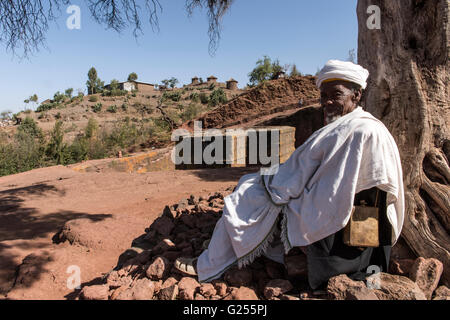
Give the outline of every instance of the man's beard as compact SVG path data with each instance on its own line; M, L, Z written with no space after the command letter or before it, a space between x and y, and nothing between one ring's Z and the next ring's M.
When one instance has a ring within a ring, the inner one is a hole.
M327 125L333 122L342 117L342 115L340 114L326 114L325 117L325 124Z

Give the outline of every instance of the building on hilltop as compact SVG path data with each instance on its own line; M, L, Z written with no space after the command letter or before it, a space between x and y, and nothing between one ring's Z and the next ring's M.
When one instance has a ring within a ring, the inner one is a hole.
M143 82L133 81L127 81L125 82L120 82L118 83L118 87L120 90L124 90L130 92L136 90L143 93L147 93L155 91L155 85L153 84ZM105 86L105 89L110 90L111 88L110 84Z
M226 88L229 90L238 90L238 89L237 85L238 81L232 78L230 80L226 81Z
M218 78L212 75L211 76L207 78L207 83L216 83Z
M199 80L199 78L197 77L193 77L191 80L191 85L195 85L200 83Z

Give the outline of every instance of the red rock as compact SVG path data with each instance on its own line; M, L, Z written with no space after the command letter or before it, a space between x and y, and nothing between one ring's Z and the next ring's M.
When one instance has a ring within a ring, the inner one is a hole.
M106 281L107 285L111 288L117 288L125 286L127 287L132 283L132 279L131 276L126 276L124 277L120 276L118 271L112 271L107 277Z
M165 237L169 236L171 232L174 228L175 226L173 222L169 217L165 216L157 218L153 223L152 226L152 230L154 230L158 233Z
M207 207L206 210L207 210L206 212L210 213L219 214L223 212L223 209L221 208Z
M173 277L170 277L167 279L162 283L161 290L168 287L172 286L178 283L178 280Z
M179 291L179 295L180 299L187 300L194 300L195 291L200 287L200 285L194 278L188 277L184 277L179 281L178 285Z
M133 300L152 300L153 298L155 286L153 282L148 279L144 278L136 281L136 283L130 289Z
M210 193L208 200L210 203L212 200L217 198L218 199L224 199L224 194L221 192L215 192L215 193L211 195Z
M114 292L112 297L110 298L113 300L133 300L133 297L132 292L130 288L121 287L115 291Z
M118 299L121 293L127 290L128 288L127 286L123 286L111 291L110 294L110 299L113 300L121 300L119 299ZM131 299L126 299L129 300Z
M154 292L157 293L161 290L163 282L164 281L161 280L157 281L153 281L154 285L155 289L154 287Z
M373 291L380 300L426 300L425 294L421 290L417 284L408 278L403 276L392 275L385 273L378 273L367 278L367 283L371 283L371 285L378 289Z
M109 296L109 286L107 285L95 285L91 286L87 286L82 289L80 295L81 299L86 300L108 300Z
M289 256L285 257L285 264L287 271L289 277L297 278L302 277L307 277L307 265L306 256L304 255L296 255L292 256Z
M216 295L217 292L213 285L214 284L208 283L203 283L200 288L200 294L206 298L208 298L212 296Z
M346 300L379 300L378 296L375 294L374 290L372 290L362 286L363 287L352 287L347 289L346 296Z
M331 299L336 300L378 300L377 294L375 296L374 290L368 289L365 284L361 281L353 281L347 276L343 274L343 275L336 276L329 279L327 287L327 292Z
M439 286L435 291L433 300L450 300L450 289L445 286Z
M410 275L409 278L415 282L423 292L428 300L430 300L434 291L437 287L440 279L443 272L443 264L438 260L433 258L427 259L420 257L415 261L410 271Z
M189 200L187 199L183 199L178 203L177 208L177 209L184 210L189 204Z
M275 279L270 281L269 281L264 289L264 296L268 299L270 299L274 297L277 297L293 289L293 287L291 283L287 280L283 279Z
M247 268L241 269L236 268L232 268L226 272L224 278L226 282L230 285L235 287L246 286L250 284L252 280L252 272L251 270Z
M216 198L214 199L209 203L210 207L219 208L223 208L224 206L224 200L219 198Z
M411 269L413 265L415 260L411 259L392 259L390 263L389 269L389 273L397 275L406 276L408 276Z
M190 197L188 201L190 205L197 205L199 202L199 197L198 197L194 195L190 195Z
M232 300L259 300L259 299L256 293L253 289L246 287L242 286L239 288L233 288L232 292L231 293Z
M197 205L196 206L195 210L199 213L206 213L212 208L208 206L210 205L205 205L204 202L201 202Z
M216 290L216 291L219 296L224 297L227 293L227 286L225 282L219 280L215 280L211 282Z
M206 300L206 298L199 293L198 292L195 296L194 300Z
M178 285L177 286L178 281L174 278L173 277L169 277L168 279L164 281L158 293L158 296L160 300L175 300L179 292Z
M152 264L150 264L146 271L146 275L149 279L154 280L158 280L163 279L170 270L171 266L169 261L165 258L159 256L154 260Z
M178 294L178 286L175 284L168 287L163 288L159 291L158 295L160 300L175 300Z

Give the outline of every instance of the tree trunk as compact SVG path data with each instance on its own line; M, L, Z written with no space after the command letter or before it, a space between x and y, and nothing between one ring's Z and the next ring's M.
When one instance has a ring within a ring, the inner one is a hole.
M405 220L402 236L413 251L419 256L438 259L444 263L443 283L448 285L450 278L450 238L448 233L450 229L450 171L449 167L450 151L450 116L448 88L449 80L448 58L449 54L449 10L450 2L446 0L359 0L357 10L359 26L358 62L370 71L370 77L364 100L365 109L383 121L394 137L398 145L402 161L405 191ZM372 14L367 12L370 5L377 5L381 11L381 29L369 29L367 21Z

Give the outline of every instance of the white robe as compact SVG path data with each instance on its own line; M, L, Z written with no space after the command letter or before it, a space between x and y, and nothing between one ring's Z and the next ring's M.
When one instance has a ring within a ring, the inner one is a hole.
M265 253L271 255L269 242L273 239L277 219L281 212L281 236L286 254L292 247L309 245L341 230L349 220L355 195L361 191L375 187L387 192L387 215L393 229L393 238L394 244L398 239L404 222L404 196L401 163L397 146L393 138L383 123L359 107L352 112L315 132L303 145L296 149L289 159L279 167L275 175L248 174L241 178L235 191L225 198L225 204L222 217L218 221L208 248L200 256L197 263L199 281L206 282L219 278L229 267L237 264L241 267L252 262L258 256Z

